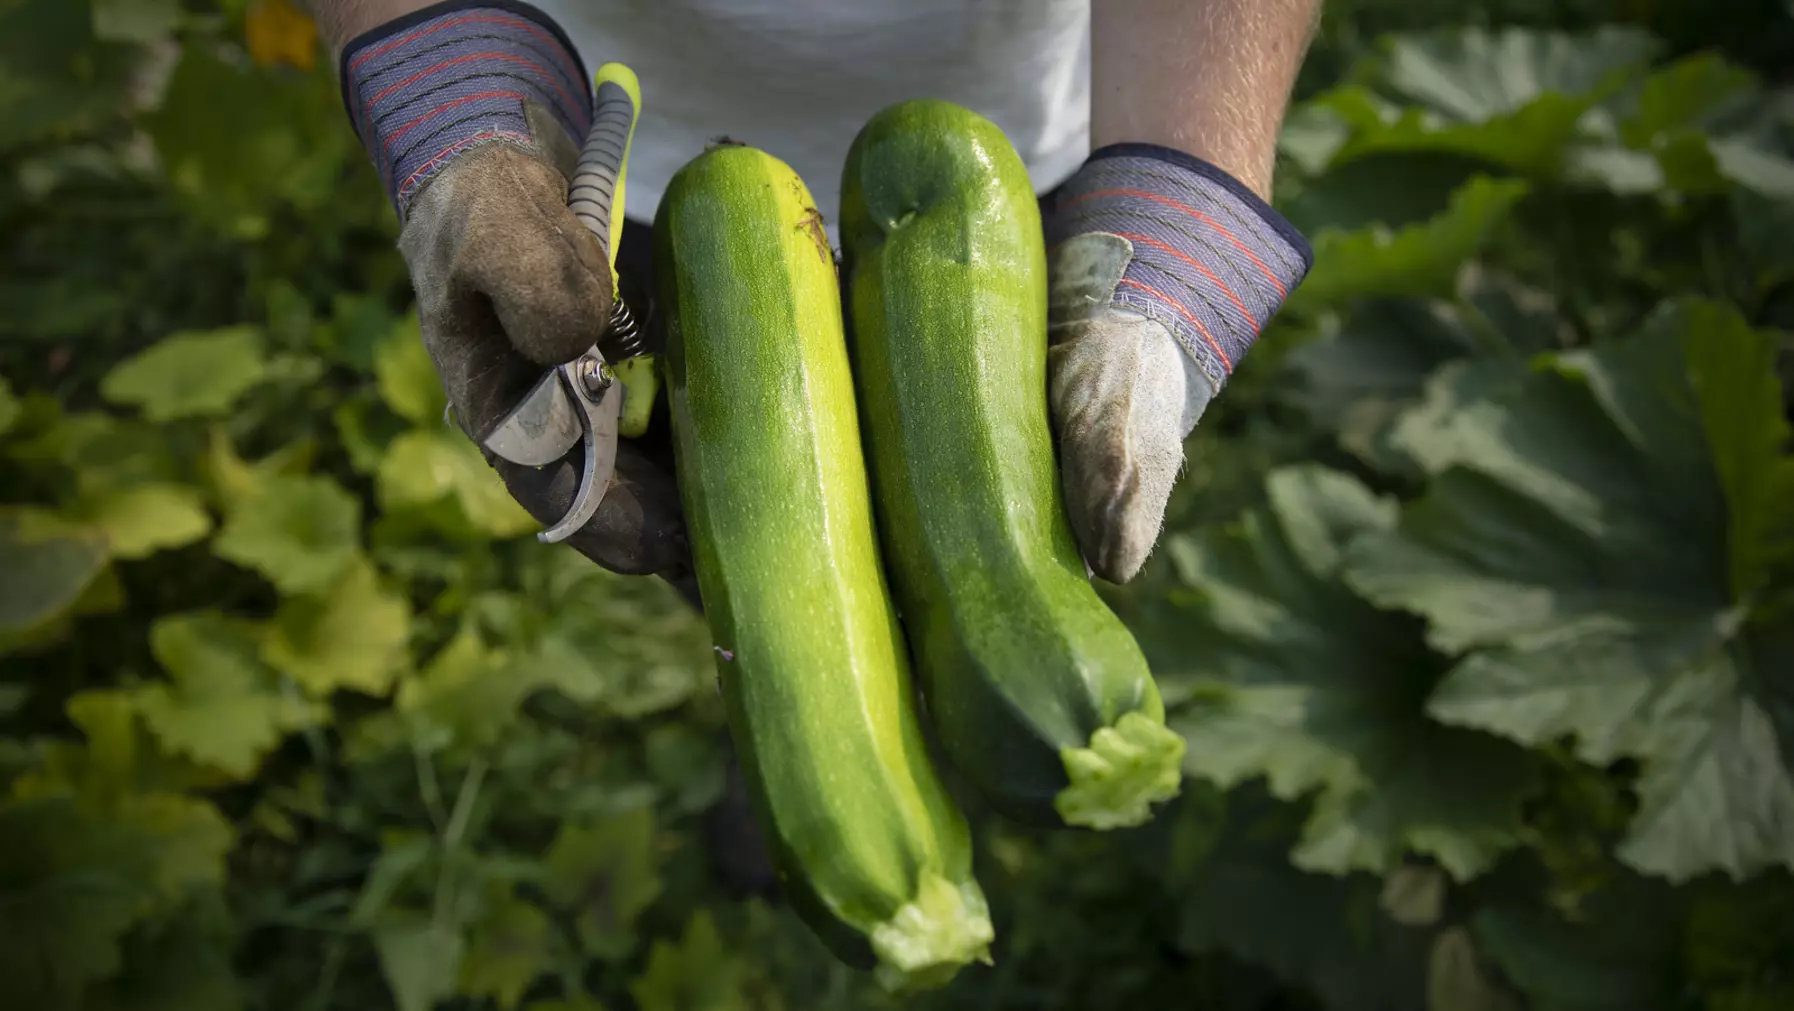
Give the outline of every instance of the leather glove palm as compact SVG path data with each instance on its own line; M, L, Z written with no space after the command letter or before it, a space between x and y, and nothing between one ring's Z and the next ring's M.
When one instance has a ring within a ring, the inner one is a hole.
M1250 190L1217 167L1165 147L1130 143L1099 149L1053 196L1046 209L1049 277L1049 401L1057 435L1068 513L1088 564L1101 578L1122 583L1136 575L1158 540L1169 495L1184 461L1183 443L1248 348L1312 265L1306 239Z
M345 46L341 67L346 106L387 187L402 223L399 247L410 268L424 339L459 425L479 444L548 368L574 359L601 337L610 315L613 287L608 251L567 208L569 184L593 112L589 79L573 48L550 21L519 5L488 7L441 4L377 29ZM618 572L684 577L688 556L669 447L661 440L625 440L618 445L615 476L596 514L568 543L599 564ZM578 467L571 457L542 469L514 464L486 453L517 501L545 526L563 516L578 486Z

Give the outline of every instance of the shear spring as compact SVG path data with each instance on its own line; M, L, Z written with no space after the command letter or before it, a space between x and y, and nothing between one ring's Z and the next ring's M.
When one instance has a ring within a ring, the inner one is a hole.
M616 353L610 357L613 361L637 356L643 352L642 334L638 323L624 299L620 295L613 300L606 341L615 347Z

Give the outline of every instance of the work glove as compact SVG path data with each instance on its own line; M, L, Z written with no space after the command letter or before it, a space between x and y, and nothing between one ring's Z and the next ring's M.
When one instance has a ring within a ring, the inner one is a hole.
M1222 169L1179 151L1145 143L1102 147L1050 197L1043 209L1049 268L1049 403L1059 448L1061 477L1068 513L1086 562L1100 578L1121 584L1136 576L1159 537L1168 500L1184 461L1183 443L1258 335L1312 266L1312 253L1304 237L1258 196Z
M484 440L548 369L575 359L603 335L612 310L613 281L607 249L568 208L569 186L593 113L592 85L574 48L549 17L519 2L487 7L450 2L426 8L355 39L342 52L341 77L346 108L377 169L402 224L399 246L415 287L423 340L443 383L455 422L481 447L515 499L545 527L564 516L580 484L575 454L542 468L513 464L483 449ZM594 517L566 542L606 569L628 574L659 574L690 593L689 559L670 449L662 424L657 438L623 440L618 445L614 477ZM609 205L609 194L583 194Z

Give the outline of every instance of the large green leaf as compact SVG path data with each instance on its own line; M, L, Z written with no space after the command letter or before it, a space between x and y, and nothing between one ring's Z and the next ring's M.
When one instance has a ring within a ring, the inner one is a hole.
M401 677L395 699L395 707L409 725L418 745L427 749L478 749L492 746L508 735L523 700L543 689L558 689L576 698L590 697L595 687L581 668L566 669L538 662L534 654L521 654L489 643L469 622L419 671Z
M466 996L489 997L504 1011L513 1011L532 982L538 975L551 969L557 952L550 922L539 906L519 899L506 898L470 931L460 966L460 989Z
M374 349L373 366L381 397L394 412L416 425L433 426L441 423L446 402L446 394L433 362L423 342L417 316L414 311L399 322Z
M1556 912L1512 901L1492 903L1474 913L1470 922L1478 947L1537 1011L1661 1011L1681 1006L1675 998L1678 951L1678 901L1662 885L1625 877L1585 902L1572 919Z
M293 78L251 65L248 60L224 47L198 42L184 46L160 107L143 121L174 190L185 197L191 214L241 236L262 237L284 205L308 212L329 208L333 218L359 218L368 211L369 188L343 186L344 170L366 171L365 155L345 119L333 74L322 73Z
M724 945L709 910L700 910L693 914L677 944L655 941L644 972L630 983L630 991L641 1011L743 1011L750 1006L742 990L743 962Z
M1426 717L1425 704L1445 664L1427 648L1410 618L1377 612L1338 581L1337 567L1347 544L1360 534L1389 530L1397 509L1344 474L1307 465L1275 471L1268 480L1269 509L1249 513L1234 529L1174 540L1172 548L1186 581L1200 593L1200 624L1190 629L1189 668L1198 672L1194 700L1174 716L1173 724L1187 739L1186 770L1226 786L1263 775L1273 793L1288 800L1314 792L1315 807L1292 858L1299 868L1336 873L1389 870L1410 850L1429 854L1457 877L1473 877L1519 840L1521 800L1536 787L1536 772L1526 752L1492 735L1444 726Z
M1618 128L1622 137L1633 147L1648 148L1660 139L1685 130L1705 130L1714 125L1714 116L1752 89L1756 83L1752 74L1729 63L1717 53L1708 52L1689 55L1656 69L1640 83L1634 94L1612 104L1620 108Z
M152 482L107 492L81 509L82 518L104 532L110 554L125 559L144 558L161 550L183 546L204 538L212 531L212 520L197 489L185 485L163 482Z
M174 795L178 791L215 788L225 785L228 778L214 769L200 766L160 747L140 717L134 688L86 690L71 696L64 707L69 721L82 732L84 740L47 742L40 750L37 766L21 775L11 783L14 797L74 795L99 806L112 807L133 796Z
M398 1011L431 1011L439 1001L453 996L457 988L459 968L465 945L464 936L450 928L420 917L414 922L384 928L374 935L375 950Z
M557 905L574 918L582 945L589 954L606 959L624 958L634 946L636 920L661 892L662 882L658 872L655 843L656 824L652 808L644 805L592 824L563 823L544 859L544 886Z
M1777 429L1781 395L1758 379L1720 390L1713 378L1738 375L1771 337L1727 320L1728 311L1695 303L1667 306L1640 335L1587 352L1565 353L1531 372L1449 369L1396 437L1434 476L1426 496L1407 508L1397 530L1365 536L1346 565L1350 581L1377 602L1423 614L1436 647L1463 655L1429 704L1433 716L1537 745L1571 735L1580 756L1595 763L1640 759L1639 808L1620 855L1641 870L1683 879L1715 868L1740 876L1775 864L1794 865L1794 781L1788 760L1794 713L1772 693L1791 673L1754 635L1740 634L1749 608L1732 593L1742 571L1759 580L1764 553L1760 491L1786 463L1764 431Z
M280 483L279 478L300 478L308 473L316 447L310 440L291 441L266 456L252 462L244 460L238 453L224 425L216 424L209 430L208 447L201 465L210 491L227 513L233 513L241 506L273 487L278 492L290 492L293 485Z
M0 152L46 139L73 136L100 127L115 111L129 81L134 52L128 47L95 39L88 5L70 0L12 0L0 5Z
M1577 137L1579 121L1591 104L1589 99L1548 92L1511 111L1493 114L1487 119L1458 120L1435 111L1388 102L1363 89L1346 87L1317 100L1319 108L1343 124L1342 133L1346 138L1332 158L1334 170L1359 162L1381 163L1392 159L1404 167L1412 155L1446 155L1469 159L1485 167L1513 171L1537 177L1553 177L1561 171Z
M1642 191L1665 185L1689 195L1721 194L1735 186L1778 202L1794 201L1794 162L1777 146L1736 127L1735 110L1747 105L1757 82L1751 74L1726 62L1719 54L1709 52L1690 55L1656 70L1636 88L1615 98L1593 120L1591 133L1613 140L1615 146L1588 149L1581 166L1617 192Z
M1783 391L1775 370L1778 348L1773 335L1753 332L1733 308L1709 303L1694 303L1664 324L1679 327L1701 343L1698 352L1688 355L1687 368L1710 453L1728 506L1729 566L1734 597L1748 602L1765 584L1779 570L1794 561L1794 455L1790 455L1790 426L1783 410Z
M1375 82L1391 94L1453 120L1478 123L1522 109L1548 94L1583 96L1601 94L1644 68L1660 49L1660 43L1641 30L1627 26L1607 26L1577 34L1511 28L1493 31L1473 28L1402 34L1387 41Z
M89 503L122 489L141 484L164 484L177 482L178 473L169 435L157 426L96 411L65 412L46 398L32 397L22 405L29 415L22 415L17 433L18 441L8 446L9 455L22 464L43 470L62 469L72 476L80 497Z
M1249 787L1229 791L1224 805L1198 813L1193 831L1212 839L1206 853L1198 857L1187 884L1178 882L1181 909L1176 940L1180 949L1193 954L1222 951L1270 970L1315 997L1327 1011L1420 1011L1424 1006L1424 968L1427 956L1427 931L1399 923L1381 910L1383 885L1369 874L1336 876L1307 873L1291 866L1286 855L1301 822L1301 813Z
M1324 230L1314 239L1315 265L1291 297L1290 305L1305 308L1324 307L1367 295L1445 296L1453 292L1462 266L1478 252L1529 189L1525 182L1476 176L1454 193L1446 210L1428 220L1394 230L1378 225L1355 231Z
M111 402L139 407L149 421L163 421L195 415L226 414L240 396L263 380L267 368L259 328L245 325L207 332L180 333L161 339L142 352L118 364L106 376L101 390Z
M359 553L361 503L330 478L275 475L260 481L254 496L233 505L226 523L213 542L213 549L220 557L259 571L285 593L318 592L328 587Z
M1580 135L1583 117L1594 103L1625 80L1640 73L1658 46L1649 36L1628 28L1606 28L1580 35L1511 29L1494 32L1470 28L1401 35L1390 39L1363 86L1347 86L1320 98L1306 125L1308 135L1331 137L1338 146L1330 158L1335 165L1370 156L1424 151L1469 156L1489 164L1541 176L1555 175ZM1315 119L1337 124L1329 134L1317 130ZM1311 162L1320 160L1318 150L1307 152Z
M24 798L0 805L0 925L8 942L0 947L0 969L6 980L6 994L22 1007L57 1009L89 1006L78 999L88 984L111 976L121 970L120 942L128 928L181 908L196 891L215 892L225 879L224 857L235 841L229 824L210 803L191 797L163 793L131 795L106 805L55 795Z
M320 714L300 697L284 695L273 682L272 672L259 660L256 629L244 623L208 611L161 617L151 628L151 649L170 677L170 682L145 685L135 691L135 705L162 746L243 780L253 776L262 758L276 746L287 732L308 725Z
M123 933L155 908L157 894L152 872L153 858L140 831L82 808L66 798L45 798L0 806L0 931L8 940L0 946L0 978L4 978L10 999L30 1008L73 1008L87 984L117 972L121 963L118 941Z
M113 812L120 821L140 829L153 841L149 850L155 861L148 874L162 901L169 907L177 906L193 889L217 889L225 884L227 871L225 859L237 840L230 824L213 804L195 796L163 792L127 796L118 802Z
M1461 273L1456 300L1378 298L1363 302L1317 337L1291 350L1283 361L1290 377L1278 396L1306 416L1317 431L1334 434L1341 446L1369 464L1394 471L1401 465L1384 442L1391 423L1423 394L1428 379L1445 363L1463 358L1516 359L1561 345L1562 329L1549 296L1476 268Z
M108 553L104 533L91 527L70 523L42 510L17 507L0 507L0 634L21 631L50 620L74 602L106 564Z
M365 558L355 557L328 588L314 594L286 597L264 640L262 654L269 663L290 676L314 696L326 696L338 689L349 689L372 695L384 695L407 662L411 612L407 600L383 585L378 571Z
M232 963L234 927L218 902L194 901L170 921L154 922L126 936L122 945L123 963L119 975L87 991L80 1005L81 1011L240 1011L244 1006L243 988Z
M483 537L508 538L539 529L541 525L511 497L498 473L486 462L475 445L457 431L440 427L416 428L394 437L378 467L377 480L382 507L390 510L422 508L442 504L455 510L445 532L455 533L464 528Z
M553 685L575 699L591 699L622 718L636 720L673 708L714 683L714 662L709 631L702 618L669 587L658 579L623 576L608 572L576 553L533 547L531 557L539 563L525 572L526 603L514 620L513 636L533 646L519 661L540 682Z

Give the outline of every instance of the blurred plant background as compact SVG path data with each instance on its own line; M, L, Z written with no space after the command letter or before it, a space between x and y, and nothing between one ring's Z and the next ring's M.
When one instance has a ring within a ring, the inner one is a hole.
M1146 828L1104 835L1023 831L973 811L1000 939L995 962L908 1006L933 1009L1200 1008L1221 1011L1788 1011L1794 1000L1794 473L1787 436L1794 365L1794 11L1780 0L1331 0L1286 131L1278 204L1316 241L1317 267L1199 430L1163 547L1139 582L1108 593L1147 647L1189 748L1184 795ZM312 25L284 0L0 0L0 1005L22 1011L472 1009L706 1011L893 1007L866 979L834 963L779 904L741 891L754 840L729 789L726 737L703 624L659 582L618 577L542 545L466 440L441 425L442 395L419 342L390 212L347 122Z

